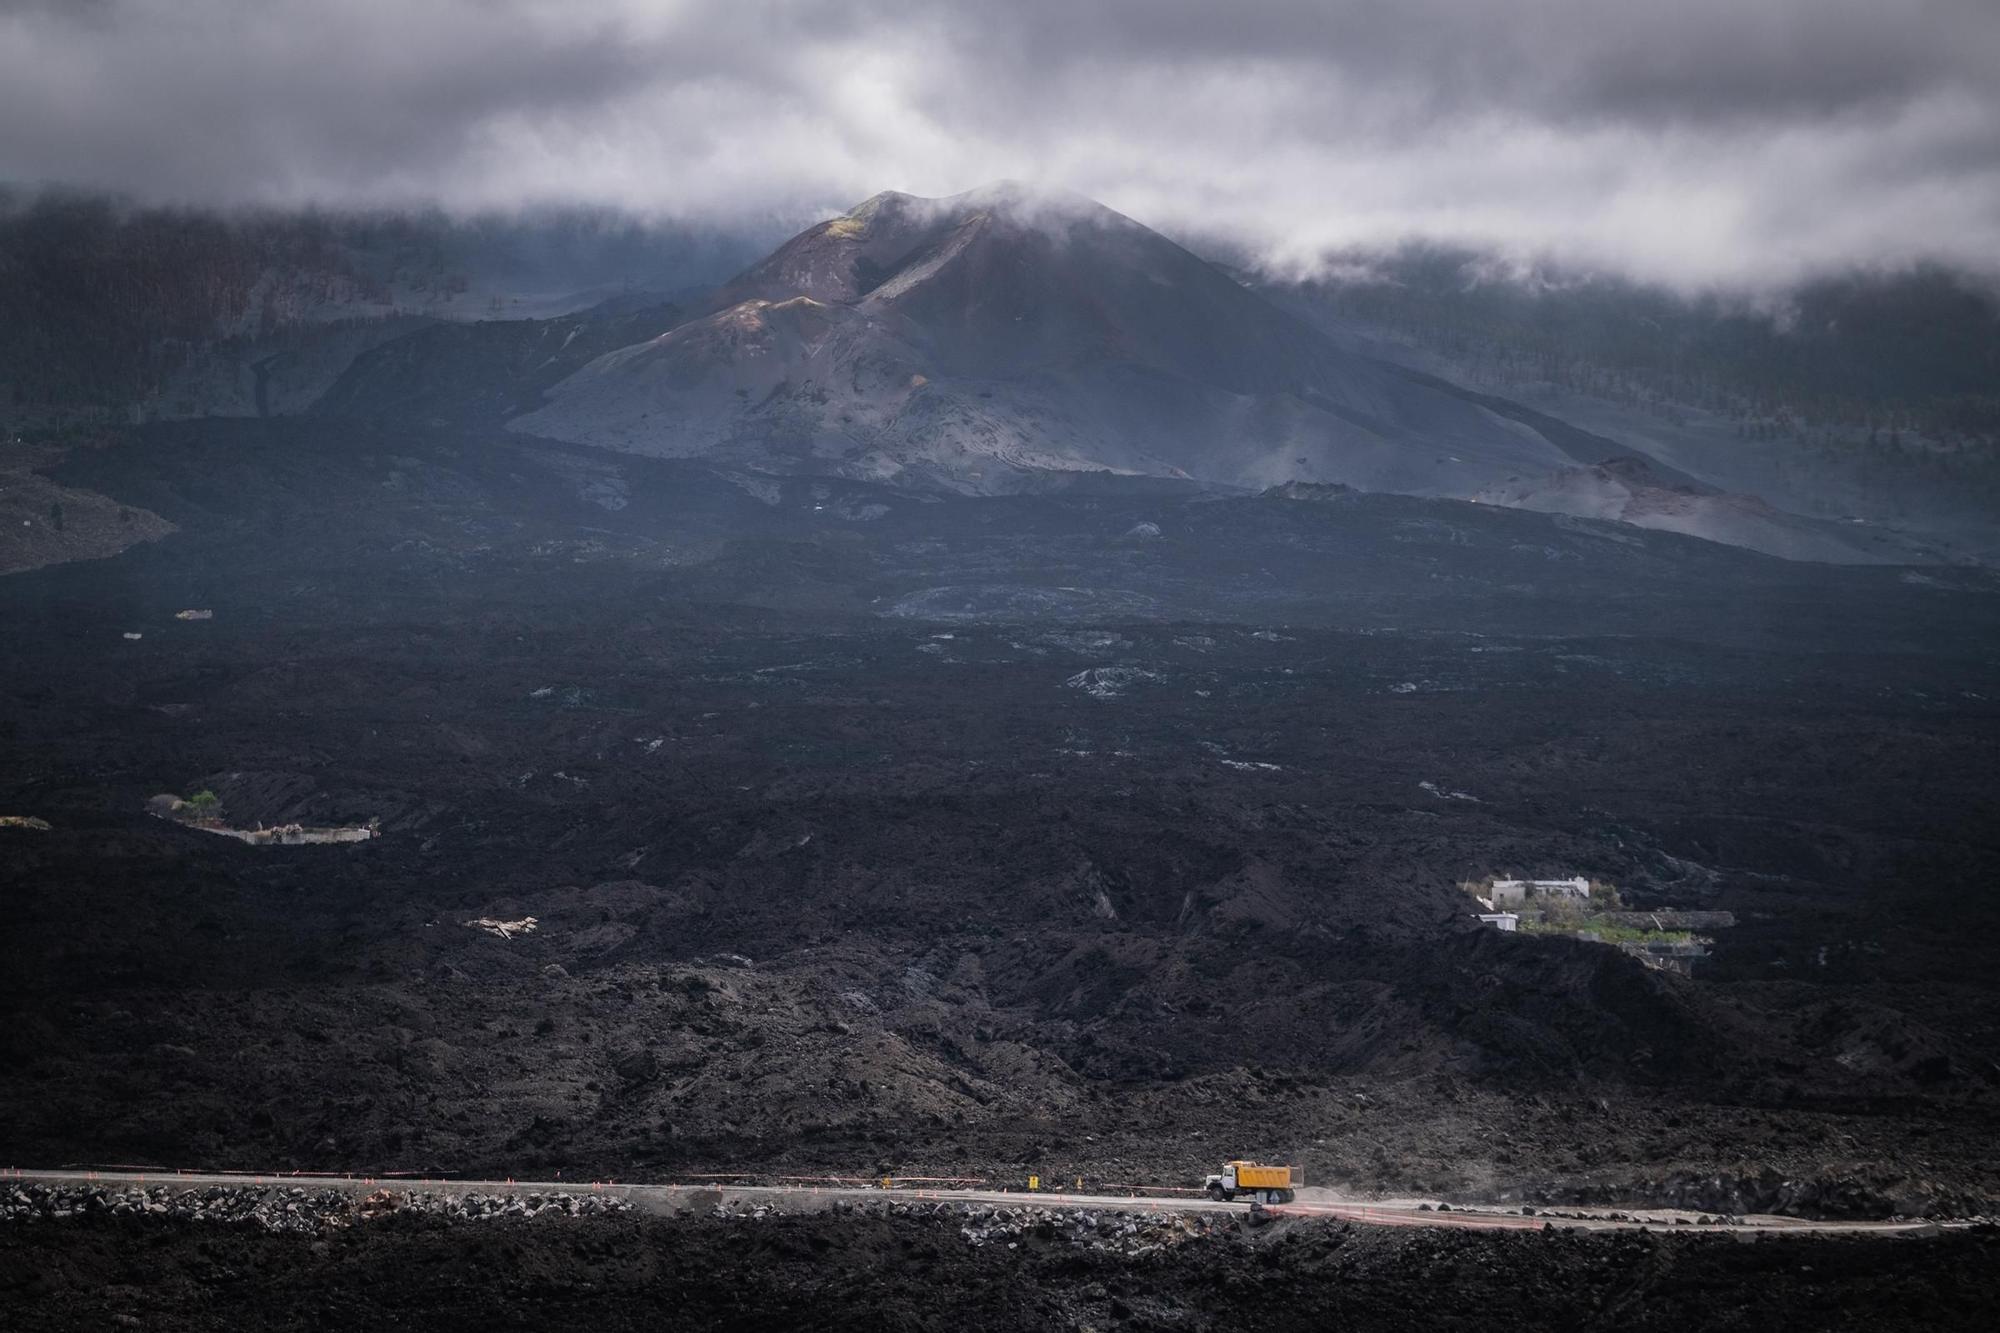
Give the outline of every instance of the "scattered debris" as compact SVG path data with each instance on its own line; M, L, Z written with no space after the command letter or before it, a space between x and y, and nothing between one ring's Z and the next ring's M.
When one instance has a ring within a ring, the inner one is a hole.
M51 825L46 821L34 816L0 815L0 828L16 828L35 831L50 831Z
M1099 699L1120 698L1133 684L1143 681L1160 679L1157 673L1131 667L1100 667L1083 670L1064 681L1066 688L1076 689Z
M503 920L490 917L482 917L464 922L465 926L485 931L505 940L532 933L538 928L539 922L535 916L527 916L514 920Z
M182 621L207 621L215 619L213 609L186 609L177 613L175 618Z

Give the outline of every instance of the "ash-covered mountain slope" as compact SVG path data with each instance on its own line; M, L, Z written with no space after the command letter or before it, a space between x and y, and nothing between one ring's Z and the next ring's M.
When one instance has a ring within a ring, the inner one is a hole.
M1847 563L1944 561L1945 548L1889 530L1801 516L1734 492L1730 479L1672 469L1652 453L1510 400L1470 389L1344 337L1140 224L1081 197L1001 185L938 201L887 192L805 231L716 290L672 308L598 309L560 320L432 327L362 355L313 409L320 415L493 428L654 456L976 494L1036 490L1088 475L1146 476L1223 489L1317 482L1614 518L1788 557ZM1580 475L1608 465L1648 478L1643 503L1575 493Z
M1507 477L1621 453L1607 441L1584 458L1532 426L1338 348L1322 334L1165 237L1090 200L1001 185L938 201L888 192L802 234L718 291L707 316L598 359L552 389L548 405L511 423L517 431L661 456L711 457L988 492L1017 489L1034 471L1100 469L1254 488L1299 479L1429 495L1470 495Z
M1474 497L1483 503L1625 523L1639 527L1684 534L1798 560L1838 563L1910 563L1932 553L1939 564L1949 562L1942 545L1875 526L1849 526L1787 513L1754 496L1726 492L1710 486L1673 480L1634 456L1507 480Z

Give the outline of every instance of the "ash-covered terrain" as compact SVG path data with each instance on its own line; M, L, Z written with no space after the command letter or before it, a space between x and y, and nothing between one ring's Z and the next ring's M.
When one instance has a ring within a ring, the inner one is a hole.
M1249 281L1090 201L1006 186L937 201L884 193L742 268L735 246L597 221L506 229L95 217L78 252L56 209L10 223L28 259L0 276L41 315L14 330L11 432L0 455L0 1167L86 1168L59 1188L0 1177L0 1303L21 1327L547 1322L767 1319L897 1326L1238 1327L1246 1307L1279 1324L1976 1326L1990 1299L1999 1126L2000 585L1978 415L1828 395L1821 416L1906 422L1868 451L1816 425L1831 483L1756 376L1621 388L1500 319L1439 322L1420 283L1390 299ZM1516 1229L1399 1232L1298 1215L1096 1215L950 1202L651 1218L511 1181L957 1182L1190 1192L1229 1158L1291 1164L1308 1191L1489 1205ZM1578 1207L1943 1223L1896 1236L1602 1235L1564 1229ZM172 1168L507 1181L475 1206L451 1191L158 1185ZM1474 891L1503 876L1599 885L1585 939L1533 911L1483 924ZM64 295L128 264L142 320ZM1686 431L1645 427L1677 394L1710 404Z
M500 435L324 422L187 423L127 432L48 474L174 525L160 540L5 578L0 810L52 826L0 829L9 928L0 939L0 1137L10 1161L656 1178L723 1170L1194 1183L1229 1155L1295 1161L1312 1185L1454 1198L1607 1201L1849 1217L1979 1214L2000 1191L1990 1161L2000 1017L1992 968L1997 587L1984 571L1809 565L1604 521L1316 486L1239 497L1098 476L1059 494L947 499L849 481L752 473ZM1610 946L1487 930L1457 883L1500 872L1603 878L1636 906L1734 912L1692 979L1654 970ZM355 846L252 846L148 814L149 797L209 791L232 825L377 826Z

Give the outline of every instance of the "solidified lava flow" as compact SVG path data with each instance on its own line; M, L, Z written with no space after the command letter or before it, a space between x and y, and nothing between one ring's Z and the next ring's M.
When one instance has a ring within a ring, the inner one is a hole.
M1893 570L1791 564L1670 535L1406 496L1205 497L1150 488L939 501L858 482L758 478L511 437L287 421L152 427L67 461L57 476L175 523L171 539L0 579L8 635L0 646L0 812L47 824L2 827L0 1140L19 1161L656 1180L717 1172L1199 1185L1227 1157L1293 1162L1308 1187L1531 1204L1600 1203L1832 1217L1971 1216L1991 1207L1996 994L1982 933L1992 923L1995 598L1977 574L1914 587ZM1835 1304L1851 1289L1766 1243L1374 1237L1315 1222L1280 1243L1209 1235L1171 1275L1124 1255L1002 1284L1020 1317L1219 1316L1218 1294L1268 1281L1329 1316L1332 1284L1379 1272L1383 1300L1439 1265L1471 1275L1449 1300L1488 1301L1485 1266L1554 1287L1593 1264L1788 1276L1800 1301ZM730 1226L598 1218L575 1233L601 1264L655 1242L754 1278L776 1310L805 1288L792 1266L829 1253L852 1300L879 1301L901 1253L976 1278L1007 1252L903 1219ZM1732 913L1691 977L1655 969L1607 944L1487 929L1459 884L1502 875L1614 882L1631 910ZM207 1240L189 1218L161 1245L220 1246L244 1300L272 1300L287 1238ZM100 1310L50 1269L50 1230L14 1230L6 1269L44 1312ZM233 828L374 829L354 844L249 844L148 812L164 793ZM554 1232L534 1232L506 1277L469 1257L459 1282L557 1288ZM308 1261L343 1291L387 1262L373 1230ZM111 1255L138 1216L76 1223L80 1255ZM449 1252L446 1219L410 1219L396 1243ZM593 1297L616 1323L623 1276Z

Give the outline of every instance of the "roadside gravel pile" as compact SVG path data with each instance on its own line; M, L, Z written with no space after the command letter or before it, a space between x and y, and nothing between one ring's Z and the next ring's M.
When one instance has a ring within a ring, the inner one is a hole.
M572 1217L625 1213L632 1208L623 1198L562 1192L535 1192L522 1195L473 1193L461 1195L425 1193L398 1197L380 1191L361 1204L365 1212L372 1203L377 1214L392 1211L412 1211L457 1220L479 1220L503 1218Z
M165 1185L142 1187L22 1184L0 1194L0 1222L32 1222L96 1216L149 1217L251 1226L268 1232L315 1233L397 1213L413 1213L453 1220L528 1219L550 1215L568 1217L603 1215L630 1211L623 1199L563 1193L497 1194L402 1193L384 1189L365 1196L333 1188L230 1186L178 1189Z
M0 1222L32 1222L98 1216L156 1217L253 1226L265 1231L311 1233L354 1220L358 1200L347 1192L323 1188L210 1187L199 1189L177 1189L167 1186L117 1188L93 1185L55 1186L23 1184L0 1196Z
M1132 1214L1123 1212L1059 1211L1035 1208L966 1208L960 1235L972 1246L1000 1245L1010 1250L1033 1244L1069 1245L1136 1258L1209 1237L1222 1228L1235 1229L1233 1220L1219 1225L1205 1216L1177 1214Z
M829 1211L835 1217L910 1220L953 1228L973 1249L992 1245L1012 1251L1026 1247L1069 1246L1136 1257L1233 1229L1233 1221L1219 1222L1205 1215L1000 1206L946 1202L868 1201L835 1203ZM727 1199L712 1210L714 1218L761 1220L785 1216L775 1205Z
M1529 1200L1589 1207L1626 1204L1740 1214L1753 1213L1834 1218L1970 1218L1994 1215L1997 1201L1978 1192L1952 1188L1944 1183L1899 1172L1876 1172L1868 1177L1847 1171L1794 1175L1770 1169L1732 1173L1684 1172L1623 1177L1611 1183L1559 1179L1522 1190Z

